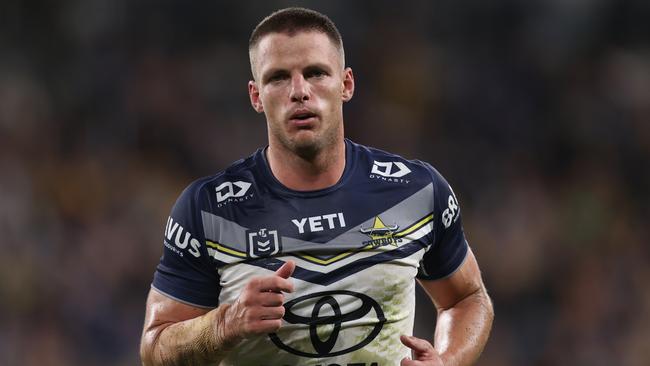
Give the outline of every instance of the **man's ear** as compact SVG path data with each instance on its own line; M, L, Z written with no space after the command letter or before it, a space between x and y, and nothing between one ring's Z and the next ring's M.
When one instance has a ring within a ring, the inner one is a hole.
M353 74L352 69L348 67L344 71L344 77L342 87L342 98L344 102L350 101L353 95L355 87L355 83Z
M255 81L251 79L248 83L248 89L250 101L252 106L257 113L263 113L264 111L262 103L260 98L259 91Z

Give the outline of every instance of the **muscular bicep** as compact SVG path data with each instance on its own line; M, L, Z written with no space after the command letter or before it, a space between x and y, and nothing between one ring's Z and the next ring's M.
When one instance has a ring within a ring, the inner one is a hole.
M429 296L439 311L453 307L457 303L471 295L484 290L480 272L476 259L469 247L466 257L462 264L454 273L447 277L435 280L427 280L419 279L418 281L425 291Z

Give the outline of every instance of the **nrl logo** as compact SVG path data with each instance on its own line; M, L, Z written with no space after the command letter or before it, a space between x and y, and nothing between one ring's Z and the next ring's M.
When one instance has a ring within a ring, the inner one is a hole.
M277 230L269 230L265 228L256 231L247 231L247 253L250 258L255 258L268 257L279 253L281 249L281 242Z
M390 226L386 226L382 220L377 216L376 216L372 227L366 228L361 227L359 231L364 234L368 235L371 239L371 240L363 242L364 245L372 245L374 248L387 245L391 245L397 247L402 240L401 238L396 238L394 236L399 228L397 224Z

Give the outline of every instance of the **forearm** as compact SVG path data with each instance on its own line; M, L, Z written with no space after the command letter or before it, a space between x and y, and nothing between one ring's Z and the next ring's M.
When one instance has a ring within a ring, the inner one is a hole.
M143 338L141 353L143 364L147 366L154 365L217 365L240 340L236 335L228 333L228 329L225 325L225 313L230 305L225 304L199 317L168 325L162 324L147 330Z
M434 340L435 348L442 358L445 366L471 365L478 359L487 341L491 329L494 313L491 301L484 287L459 302L452 307L439 310Z

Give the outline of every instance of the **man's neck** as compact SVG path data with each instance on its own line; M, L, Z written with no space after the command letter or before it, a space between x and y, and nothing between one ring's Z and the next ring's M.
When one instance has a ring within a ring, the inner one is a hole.
M328 188L336 184L340 179L343 174L346 162L345 145L344 140L340 140L333 146L320 150L312 157L306 158L299 155L274 144L270 144L267 150L267 158L272 173L276 179L286 187L293 190L302 191L310 191Z

